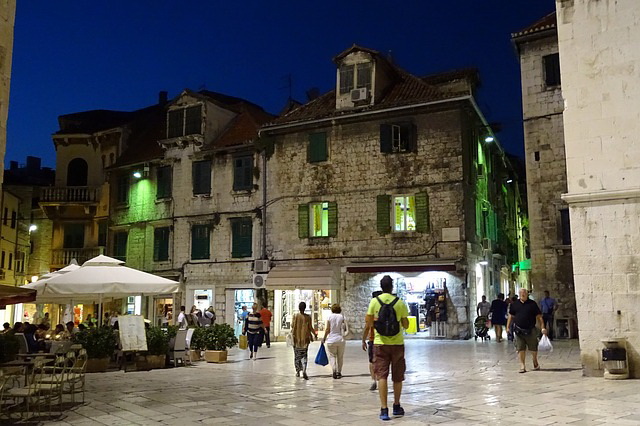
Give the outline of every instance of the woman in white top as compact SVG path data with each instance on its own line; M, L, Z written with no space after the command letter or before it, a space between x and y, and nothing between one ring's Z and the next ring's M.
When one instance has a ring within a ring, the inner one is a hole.
M325 334L322 343L326 343L330 361L333 371L333 378L338 379L342 378L341 370L342 370L345 347L344 335L347 331L347 327L345 319L341 312L341 308L338 303L331 306L332 313L327 320Z

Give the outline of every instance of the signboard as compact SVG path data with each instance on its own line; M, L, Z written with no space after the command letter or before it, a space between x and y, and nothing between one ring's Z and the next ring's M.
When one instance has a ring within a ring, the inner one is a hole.
M147 351L147 345L144 321L143 317L139 315L123 315L118 317L119 331L121 345L123 351Z

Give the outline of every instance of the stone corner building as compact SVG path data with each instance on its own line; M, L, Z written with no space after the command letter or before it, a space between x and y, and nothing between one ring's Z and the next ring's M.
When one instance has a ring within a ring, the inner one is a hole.
M334 58L336 69L335 89L285 114L260 130L268 155L266 226L267 254L273 266L267 277L267 287L274 292L274 333L281 336L289 329L291 317L300 301L308 302L315 325L320 331L330 304L340 302L355 334L361 333L366 308L383 275L393 276L398 294L407 301L420 330L430 325L428 336L455 339L470 338L476 303L485 294L490 300L500 291L507 293L526 283L526 273L514 274L512 264L525 260L525 242L522 230L523 209L514 172L472 97L478 80L475 70L456 71L420 78L406 72L375 51L354 45Z
M564 123L568 184L568 193L563 197L570 207L573 260L582 362L587 375L603 374L600 359L601 338L627 337L631 376L640 378L640 207L640 78L640 6L636 0L601 1L585 0L557 0L559 48L564 100Z
M531 267L531 285L536 299L540 301L546 289L558 302L554 326L556 337L577 337L577 319L573 278L571 240L568 205L560 198L567 190L567 182L564 137L562 117L563 105L555 11L511 36L520 57L527 184L527 199L529 212Z

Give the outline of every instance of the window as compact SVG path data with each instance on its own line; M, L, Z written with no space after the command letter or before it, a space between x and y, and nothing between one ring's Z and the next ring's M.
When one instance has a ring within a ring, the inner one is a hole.
M175 109L168 112L167 129L167 137L170 138L202 133L202 109L201 105L197 105L185 108Z
M11 228L14 229L16 228L17 224L17 213L16 211L12 211L11 214Z
M392 153L415 152L417 148L417 133L416 126L412 123L397 123L393 124L380 124L380 151L384 153Z
M560 65L559 58L559 53L554 53L556 54L547 55L543 57L545 83L547 87L555 86L559 86L561 83Z
M354 87L354 65L340 65L340 95L349 93Z
M86 161L81 158L75 158L70 161L67 167L67 186L86 186L88 179L88 165Z
M170 227L160 227L154 229L154 253L153 258L155 262L162 261L167 261L169 258L169 247Z
M64 225L63 248L84 248L85 225L82 223L70 223Z
M9 215L8 208L5 207L4 209L3 216L3 223L4 225L8 225L8 221L9 217L8 217Z
M2 251L0 258L0 260L1 268L4 269L5 267L5 261L6 255L5 251Z
M356 77L357 79L357 83L356 88L367 88L369 92L371 90L372 70L372 64L369 62L365 63L361 63L356 66L357 73Z
M570 217L568 208L560 209L560 219L561 235L562 245L571 245Z
M310 203L310 237L328 237L328 205L327 201L322 203Z
M128 204L129 198L129 185L130 183L128 175L122 175L117 178L116 197L116 202L119 204Z
M239 191L240 190L251 190L253 187L253 155L245 155L243 156L234 157L234 175L233 190Z
M333 202L314 202L307 204L300 204L298 210L299 238L312 238L333 237L337 236L338 226L338 216L337 203Z
M308 161L312 163L319 162L327 161L327 139L326 132L317 132L309 135L308 156Z
M18 252L16 258L16 272L23 273L24 273L25 263L25 253L23 252Z
M232 237L232 258L252 257L252 220L249 216L245 218L237 218L231 219Z
M423 192L412 195L398 195L394 196L386 195L378 195L376 200L377 206L377 230L380 235L385 235L391 232L411 232L415 231L424 233L429 232L430 228L429 209L429 200L427 192Z
M100 221L98 224L98 246L102 247L106 247L107 243L107 221Z
M13 268L13 253L9 253L8 261L8 265L7 269L10 270L14 269Z
M203 224L205 225L193 225L191 231L192 235L191 258L193 260L209 259L210 255L210 229L209 225Z
M192 167L193 193L195 195L209 195L211 191L211 163L208 159L203 161L199 161L193 162Z
M157 188L156 197L157 199L170 198L172 195L172 170L171 166L163 166L157 168Z
M127 251L128 231L120 231L114 233L113 240L113 257L117 259L122 261L126 261Z

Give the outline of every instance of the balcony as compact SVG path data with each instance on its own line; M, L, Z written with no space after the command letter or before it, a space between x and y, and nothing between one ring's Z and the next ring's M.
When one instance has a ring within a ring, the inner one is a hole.
M77 186L68 186L66 187L46 187L42 189L40 200L40 204L95 204L99 202L99 187Z
M76 259L79 265L81 265L86 261L105 252L105 247L94 247L92 248L83 248L75 249L71 248L65 249L53 249L52 252L51 268L60 268L69 265L72 259Z

